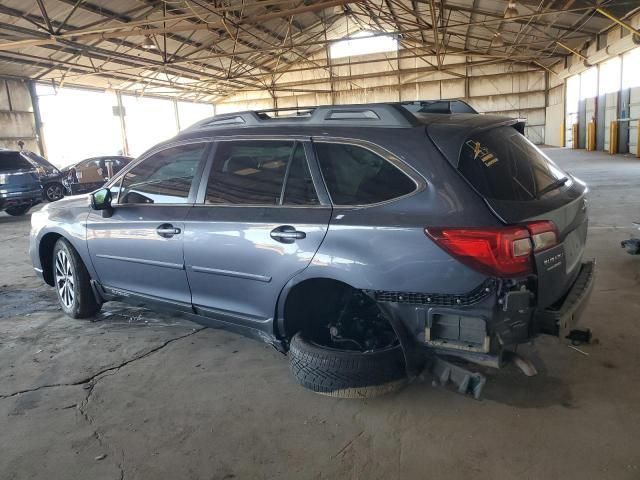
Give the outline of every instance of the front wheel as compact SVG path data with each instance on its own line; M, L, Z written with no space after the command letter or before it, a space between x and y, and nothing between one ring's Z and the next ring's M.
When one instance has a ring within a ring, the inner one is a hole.
M100 310L101 306L94 297L90 282L90 277L80 257L74 248L67 240L60 238L55 245L53 255L53 266L55 286L60 306L65 313L73 318L87 318L93 316Z
M62 184L56 182L54 183L50 183L44 186L44 193L46 200L50 202L54 202L64 197L64 188Z
M5 209L6 213L12 216L21 216L27 213L27 212L31 207L31 205L22 205L20 206L12 207Z

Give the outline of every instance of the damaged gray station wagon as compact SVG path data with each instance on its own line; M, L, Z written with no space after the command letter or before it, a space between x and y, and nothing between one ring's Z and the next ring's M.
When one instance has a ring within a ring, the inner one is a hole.
M595 263L582 261L587 231L586 185L560 168L523 136L524 123L514 119L476 114L465 104L454 102L418 102L315 107L287 112L253 111L216 116L200 122L145 153L92 195L62 199L32 215L31 256L36 271L56 290L62 310L74 318L92 317L105 301L118 300L179 313L201 324L231 329L260 338L289 355L291 372L302 385L324 395L365 396L396 390L434 359L449 357L499 367L516 346L544 333L566 338L585 306L593 283ZM484 381L475 374L456 380L460 390L478 395ZM456 369L441 368L439 376L455 380Z

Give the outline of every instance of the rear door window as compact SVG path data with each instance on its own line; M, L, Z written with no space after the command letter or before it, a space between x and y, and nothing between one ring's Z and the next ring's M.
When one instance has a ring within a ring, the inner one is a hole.
M459 169L462 174L483 197L490 199L508 201L531 201L559 194L565 186L570 186L571 178L540 150L512 127L500 127L495 129L480 133L468 138L462 147L459 165Z
M309 170L303 144L299 142L283 140L244 140L242 141L220 141L217 146L209 178L205 196L205 204L260 205L314 205L319 203Z
M32 164L27 160L21 156L19 152L15 152L11 151L4 152L0 151L0 172L9 172L19 170L29 170L34 168Z
M322 173L328 188L332 201L336 205L368 205L386 201L406 195L416 190L417 186L415 182L399 169L388 161L372 151L360 146L349 144L322 142L316 142L315 147Z
M282 205L318 205L319 202L307 162L304 147L301 143L297 143L286 176Z

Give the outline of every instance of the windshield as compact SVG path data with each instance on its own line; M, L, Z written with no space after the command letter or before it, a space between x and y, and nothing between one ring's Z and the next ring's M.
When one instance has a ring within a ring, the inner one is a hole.
M21 153L31 161L35 166L39 166L45 168L48 172L52 172L54 173L58 171L56 167L44 158L37 154L31 151L23 150Z
M531 201L556 195L572 183L571 177L561 169L538 148L512 127L505 126L476 134L467 139L461 151L459 170L481 195L489 199L512 201Z

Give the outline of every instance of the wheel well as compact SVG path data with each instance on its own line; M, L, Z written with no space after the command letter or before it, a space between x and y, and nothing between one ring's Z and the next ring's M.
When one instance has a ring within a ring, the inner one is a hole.
M330 279L317 278L303 281L292 288L287 296L284 308L284 335L288 340L296 333L312 327L326 314L334 313L336 305L346 292L354 288L345 283Z
M302 332L306 337L335 348L356 348L364 351L398 342L398 337L388 317L381 310L376 302L363 291L345 283L329 279L311 279L303 282L293 288L286 299L284 310L284 335L289 340L296 332Z
M58 239L62 237L62 235L55 233L47 233L41 240L39 246L39 254L41 266L43 270L43 276L46 283L52 286L54 285L53 272L53 250Z

